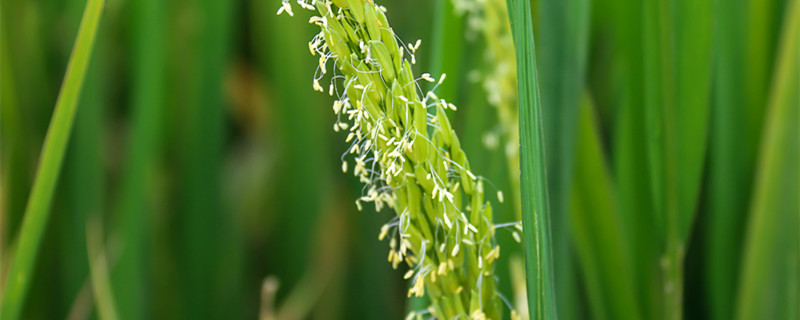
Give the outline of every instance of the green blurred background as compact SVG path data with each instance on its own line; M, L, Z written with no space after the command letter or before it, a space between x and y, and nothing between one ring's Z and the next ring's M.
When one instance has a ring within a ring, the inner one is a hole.
M302 17L275 16L280 1L107 0L52 209L23 314L24 319L83 319L96 317L89 278L87 221L101 226L116 307L123 319L253 319L266 310L283 319L402 319L406 310L404 272L386 264L387 244L377 241L380 226L393 216L388 211L354 210L362 186L353 177L341 173L343 135L334 133L330 97L311 91L316 61L308 52L307 41L318 31ZM663 8L632 0L539 1L533 5L543 102L553 115L546 113L548 145L548 160L560 182L552 185L556 272L560 314L566 319L613 318L628 307L633 318L652 319L662 312L652 281L660 263L659 219L644 215L660 207L650 188L646 116L643 110L653 96L651 76L675 85L679 140L697 144L674 157L687 160L689 181L678 193L689 193L689 221L685 251L684 312L687 319L730 319L748 228L757 170L770 95L779 82L776 69L789 73L789 126L797 129L797 64L782 66L778 60L783 26L799 19L784 0L661 1ZM0 0L0 86L2 109L0 215L0 270L7 271L48 125L85 4L84 0ZM439 95L460 106L452 118L472 165L500 190L508 190L504 152L485 148L483 135L497 125L496 116L474 74L483 70L483 41L467 29L446 0L383 1L396 33L407 42L423 39L416 72L449 73ZM768 292L786 290L773 298L799 302L796 295L798 283L798 183L790 178L777 184L781 216L767 222L780 237L764 240L765 246L783 248L789 264L769 269L785 260L755 268L774 278L762 278ZM629 278L630 306L602 300L619 292L617 278ZM797 144L790 144L779 157L788 161L787 177L797 176ZM591 255L629 258L635 272L621 275L615 263ZM796 320L798 309L768 310L776 318ZM498 222L511 221L513 214L507 203L497 209ZM660 14L667 23L662 35L649 22ZM508 270L503 270L501 285L511 298ZM652 43L655 34L663 36L667 49ZM501 243L510 243L510 235L497 233ZM614 251L618 244L634 253ZM614 238L602 245L592 240Z

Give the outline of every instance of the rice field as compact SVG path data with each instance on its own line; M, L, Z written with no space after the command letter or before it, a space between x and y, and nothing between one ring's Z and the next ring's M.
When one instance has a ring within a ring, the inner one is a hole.
M514 319L800 319L800 0L402 0L172 0L29 0L0 0L0 319Z

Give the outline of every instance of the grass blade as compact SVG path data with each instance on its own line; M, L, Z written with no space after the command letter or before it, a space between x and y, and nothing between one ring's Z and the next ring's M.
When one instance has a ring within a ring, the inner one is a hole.
M659 266L653 262L658 261L661 239L660 233L655 232L657 224L655 215L641 213L652 212L654 208L652 186L649 175L649 164L647 158L647 147L644 106L644 59L643 48L644 34L641 26L643 22L642 12L643 4L638 1L619 0L613 2L612 10L619 16L613 20L614 39L617 50L614 57L615 91L620 92L618 100L613 102L617 106L615 111L612 140L612 159L620 209L625 223L624 229L632 244L634 275L638 295L644 318L655 319L660 314L661 292L659 280Z
M738 298L737 319L769 318L774 319L789 319L792 314L797 312L797 283L798 235L798 220L800 216L800 204L797 197L800 192L800 143L797 123L800 116L800 78L800 1L795 0L788 3L779 52L768 107L765 129L756 176L755 191L747 233ZM793 274L795 279L785 278Z
M573 186L571 215L570 219L576 248L582 267L593 317L595 319L641 319L640 307L636 299L634 280L630 275L633 269L628 239L623 231L623 217L620 213L610 175L603 152L596 116L587 93L581 105L579 130L576 154L575 174Z
M146 193L151 186L148 182L148 178L153 176L163 118L164 90L165 42L165 27L166 11L161 1L144 0L130 3L132 27L132 65L131 130L128 139L119 191L114 208L113 226L114 234L122 239L123 246L119 260L111 275L111 283L120 313L133 319L145 319L148 312L144 289L148 281L145 274L146 258L145 248L146 244L148 212L152 211Z
M750 198L758 134L749 118L754 115L748 110L749 86L754 85L747 80L752 73L745 69L746 39L740 35L747 30L741 22L745 20L746 1L731 1L717 2L717 25L715 37L714 97L711 116L711 142L709 146L708 227L707 254L705 275L711 319L731 319L733 315L741 254L742 236Z
M666 226L662 229L663 267L664 314L666 319L678 319L682 318L683 263L688 232L694 219L705 154L711 65L710 53L712 1L646 1L644 5L645 102L650 170L652 181L657 225Z
M530 319L557 319L553 278L549 208L547 194L545 154L542 121L542 109L539 90L530 2L526 0L507 0L508 10L516 53L518 81L520 134L520 171L523 227L526 231L524 235L526 258L526 265L528 300Z
M104 0L88 0L75 44L47 134L43 148L39 166L19 236L17 248L10 267L8 282L4 290L0 318L10 320L18 319L27 293L41 240L49 217L51 202L60 171L76 111L78 100L98 27Z
M0 274L5 274L4 266L8 248L12 240L10 236L12 229L12 218L24 210L24 202L25 194L29 188L25 187L28 179L25 173L28 166L24 156L27 136L23 131L22 111L16 95L17 91L16 76L12 62L10 40L6 33L8 29L9 21L6 17L7 12L9 11L5 2L0 2L0 64L4 66L0 70L0 118L0 153L2 153L0 172L2 188L0 192L0 241Z
M58 186L55 203L61 203L61 211L54 211L53 226L52 233L57 236L56 248L61 252L70 254L58 255L59 278L62 288L60 297L63 306L68 306L79 296L89 274L89 267L87 259L75 259L86 255L86 222L88 217L100 215L104 212L105 182L105 153L103 148L105 144L104 123L110 83L108 75L109 25L105 24L98 32L83 87L81 96L78 101L80 107L76 112L74 128L65 159L63 176ZM85 4L85 0L73 0L68 3L66 10L70 19L70 28L76 30ZM46 255L47 249L43 249L42 254ZM38 291L35 285L31 290Z
M576 274L576 267L573 260L574 255L570 239L568 212L569 195L572 172L574 167L575 139L579 109L579 100L583 83L589 35L590 0L571 0L569 1L540 1L539 6L540 25L539 32L538 62L541 67L541 93L548 178L548 188L550 199L550 211L552 219L555 282L559 314L562 319L576 319L582 317L574 306L579 304Z
M747 42L745 50L747 59L744 61L747 74L745 87L747 102L748 127L750 139L747 144L754 147L749 152L754 154L758 152L759 139L761 134L768 93L768 87L770 83L770 77L775 58L779 32L782 9L782 1L746 0L745 8L746 12L745 21L747 21L745 33L745 37Z
M674 107L675 117L674 130L666 130L665 134L671 131L676 135L674 154L677 173L678 229L682 248L685 246L697 211L697 206L706 154L710 105L712 60L711 53L714 1L679 0L676 5L674 21L675 43L675 72L674 85L676 101Z
M653 197L656 226L662 226L655 231L659 233L660 247L664 260L662 289L667 282L671 285L669 292L664 289L663 306L664 319L680 319L682 304L680 294L682 290L682 278L680 238L678 227L678 214L676 170L674 159L671 155L675 155L675 139L674 89L673 58L670 43L670 33L671 27L669 1L645 1L644 6L643 28L644 32L644 80L647 150Z
M226 137L226 103L223 85L230 59L233 2L203 0L187 2L189 10L197 10L199 23L193 25L186 35L193 39L185 49L197 55L186 64L192 74L186 84L186 106L181 112L180 147L178 165L179 178L178 205L178 268L185 271L179 277L182 293L181 313L189 319L235 317L241 310L238 299L231 290L237 285L240 274L235 256L237 252L230 247L234 241L232 216L227 214L221 198L222 193L221 174Z

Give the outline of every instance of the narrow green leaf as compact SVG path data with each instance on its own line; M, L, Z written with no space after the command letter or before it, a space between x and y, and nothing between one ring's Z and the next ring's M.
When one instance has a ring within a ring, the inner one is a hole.
M109 90L107 72L109 66L107 56L108 48L108 28L101 28L96 36L95 45L88 68L81 96L78 101L81 107L76 111L75 126L65 157L64 169L62 181L57 187L56 200L61 195L62 209L55 212L53 233L57 235L57 250L70 254L58 255L58 261L61 299L63 306L69 306L79 294L89 275L88 259L76 259L75 257L86 256L86 222L88 217L101 215L103 211L105 193L104 188L105 161L102 147L106 144L103 123ZM85 0L73 0L68 3L69 16L76 30L85 4Z
M706 146L711 64L710 45L711 41L712 1L673 0L656 1L646 1L644 5L645 105L650 169L652 181L657 225L663 226L663 266L664 314L666 319L678 319L682 317L683 265L687 236L695 215Z
M179 283L182 290L180 312L189 319L237 317L241 301L232 291L237 285L240 274L232 245L234 240L232 217L223 206L221 176L225 151L226 131L226 102L224 92L224 83L230 60L233 3L228 1L198 0L188 2L186 8L197 13L197 22L184 34L192 39L184 49L188 51L184 53L193 57L184 65L189 69L185 88L185 104L180 111L178 146L179 153L177 162L179 182L177 207L178 213L177 224Z
M0 177L2 185L0 211L0 274L4 274L5 259L10 245L14 217L20 215L24 208L24 200L28 191L26 170L29 166L25 158L27 146L22 117L22 111L17 96L16 66L12 62L12 53L10 40L7 34L8 27L10 23L6 16L9 10L6 2L0 2L0 65L4 66L0 70L0 115L0 150L2 154L0 172Z
M577 144L574 182L572 186L572 206L570 218L575 244L586 283L593 319L642 319L634 285L634 278L630 276L633 268L630 252L630 242L623 231L623 217L619 211L611 178L604 156L596 117L588 94L584 94L580 112L579 133L577 139Z
M679 0L676 4L674 21L675 33L675 85L675 117L674 130L666 130L665 134L672 133L676 135L675 150L677 176L678 225L680 240L683 244L688 241L688 236L696 213L707 142L712 63L711 54L714 0Z
M530 2L526 0L507 0L508 10L516 53L518 81L520 134L520 177L526 263L528 305L531 319L557 319L556 300L553 279L553 264L551 248L551 235L546 173L541 101L539 89Z
M747 30L744 25L746 2L742 0L717 1L715 41L714 97L712 106L708 174L708 245L705 274L710 314L713 319L731 319L733 316L737 278L741 256L742 235L750 198L757 137L751 127L747 107L746 84L749 73L745 73L745 37L741 36Z
M652 185L649 175L649 165L646 151L647 147L644 105L644 36L642 11L644 4L638 1L618 0L612 2L611 11L618 15L612 20L614 35L613 40L615 45L613 73L614 91L619 93L613 102L616 106L614 118L611 152L620 210L624 218L624 231L631 240L634 263L633 275L636 284L639 302L642 308L644 318L654 319L661 314L660 308L662 291L659 281L660 268L657 263L660 254L661 236L657 228L656 215L652 214L654 207Z
M71 56L42 151L41 157L35 180L22 225L15 252L8 275L8 281L4 289L0 319L13 320L18 318L28 290L38 251L50 211L51 202L60 171L76 111L78 100L98 27L104 0L89 0L81 23L73 52Z
M670 1L666 0L644 2L644 70L645 112L648 161L650 165L650 173L653 195L656 226L661 227L653 231L660 233L662 258L662 279L661 288L664 292L663 305L663 319L680 319L682 312L682 251L679 227L678 194L676 152L675 84L674 61L672 42L672 27Z
M800 243L798 228L800 221L800 203L797 198L800 193L800 130L797 124L800 117L800 23L800 1L794 0L787 4L778 57L776 62L757 170L754 195L747 232L737 304L737 319L767 318L772 319L788 319L797 312L797 262Z
M574 161L575 138L578 119L580 94L583 84L589 34L589 22L590 0L549 1L539 2L539 27L538 65L540 65L542 109L547 160L548 186L553 232L554 272L559 314L562 319L577 319L583 317L575 306L579 304L576 270L571 242L568 214L569 194Z
M164 77L166 34L166 7L161 1L152 0L130 2L132 63L131 96L131 123L123 165L119 193L114 204L113 228L114 234L122 239L123 247L116 267L111 274L111 283L120 313L129 319L138 319L147 318L149 304L145 302L146 298L145 288L148 282L145 269L147 265L146 240L149 234L148 227L148 212L152 212L152 202L147 196L148 190L152 188L149 178L154 174L162 128L165 85Z
M745 90L746 94L748 126L743 129L748 130L749 141L745 144L753 148L747 151L752 154L757 153L760 140L771 76L776 54L780 21L782 17L782 1L776 0L746 0L745 7L745 25L744 36L746 42L744 67L747 71Z

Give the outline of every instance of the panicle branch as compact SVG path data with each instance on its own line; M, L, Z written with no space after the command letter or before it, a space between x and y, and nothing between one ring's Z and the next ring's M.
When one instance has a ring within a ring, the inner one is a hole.
M439 319L452 319L464 316L474 319L500 319L500 296L497 292L493 264L500 255L500 247L495 244L491 204L485 200L483 180L471 172L467 158L445 113L446 109L456 110L456 106L436 96L433 91L445 78L445 74L436 79L426 72L415 78L411 68L416 62L415 55L421 44L420 40L405 45L394 32L385 15L386 9L370 0L300 0L296 2L301 8L317 12L308 22L320 26L320 31L309 43L309 51L320 59L311 85L315 91L327 92L321 83L328 76L327 93L335 98L332 108L337 117L333 130L345 132L349 146L342 158L342 171L348 173L352 165L352 172L364 185L362 196L354 202L360 211L364 203L372 203L378 211L387 206L395 211L396 217L380 229L379 240L389 238L389 261L395 269L400 264L408 265L409 270L404 277L413 281L408 295L429 296L431 303L429 309L412 312L408 318L420 318L424 315L432 315ZM290 0L283 0L278 13L294 14ZM422 86L432 86L433 90L424 91Z

